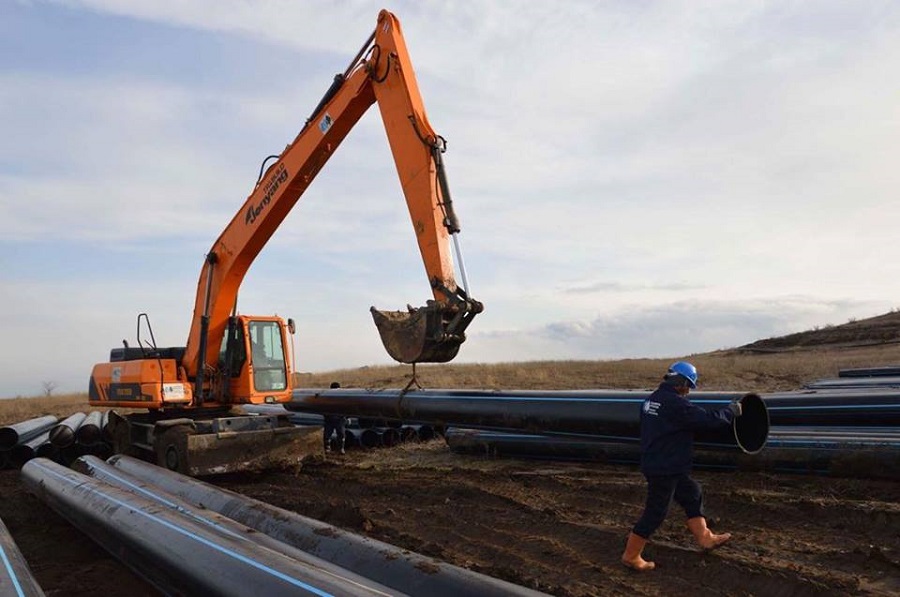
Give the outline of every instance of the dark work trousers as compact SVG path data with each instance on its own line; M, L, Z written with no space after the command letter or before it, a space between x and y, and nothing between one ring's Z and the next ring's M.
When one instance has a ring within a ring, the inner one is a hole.
M648 539L661 526L667 515L671 502L673 498L684 510L688 519L703 516L702 501L702 491L700 485L687 474L676 474L678 475L645 476L648 483L648 492L645 508L641 517L634 527L633 532L643 538Z
M345 425L346 419L342 416L326 415L324 418L324 437L325 449L329 450L331 446L331 439L333 434L337 433L338 449L343 451L345 442Z

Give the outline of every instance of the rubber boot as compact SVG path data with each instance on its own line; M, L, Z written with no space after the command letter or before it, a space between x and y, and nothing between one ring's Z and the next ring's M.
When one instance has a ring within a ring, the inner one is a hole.
M648 571L655 569L655 563L644 560L641 554L647 542L647 540L632 532L628 537L626 547L621 560L624 565L638 571Z
M728 541L731 537L731 533L715 534L710 531L707 526L706 519L701 516L692 518L687 520L687 526L702 549L709 550L716 548Z

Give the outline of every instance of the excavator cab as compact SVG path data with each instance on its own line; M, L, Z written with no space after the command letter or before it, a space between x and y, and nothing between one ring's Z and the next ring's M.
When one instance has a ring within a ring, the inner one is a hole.
M289 338L293 324L292 319L287 322L277 317L242 316L229 317L228 326L221 345L219 355L220 382L227 388L225 395L229 403L267 403L282 402L290 398L291 363L288 358L290 345Z

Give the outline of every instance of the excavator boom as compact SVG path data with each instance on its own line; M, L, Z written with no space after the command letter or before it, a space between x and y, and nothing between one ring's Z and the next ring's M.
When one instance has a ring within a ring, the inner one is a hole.
M109 362L95 365L90 378L89 401L92 406L138 408L149 412L110 417L116 452L139 455L171 469L198 474L269 465L276 456L294 461L321 448L321 440L311 436L310 429L295 428L283 417L260 418L231 412L232 405L287 402L291 397L293 321L271 316L251 316L237 313L238 291L251 264L349 132L372 105L378 104L432 293L424 307L395 311L370 310L388 353L401 363L445 362L455 358L473 316L482 311L482 304L468 296L461 256L457 254L463 285L457 285L449 239L460 231L441 160L446 143L429 125L398 19L388 11L381 11L375 30L344 73L338 75L295 139L260 176L253 191L213 244L200 271L189 337L184 347L158 348L146 313L138 316L137 345L112 349Z
M404 311L383 312L373 309L373 316L389 355L401 362L445 362L453 359L465 337L465 328L483 307L456 284L448 236L459 231L440 157L445 145L428 121L398 19L388 11L380 11L376 29L345 73L336 76L334 83L295 139L265 172L252 193L211 248L199 280L190 334L182 362L190 378L197 379L193 393L203 393L205 367L213 371L219 355L219 346L242 281L251 263L342 141L372 104L378 104L434 298L424 308Z

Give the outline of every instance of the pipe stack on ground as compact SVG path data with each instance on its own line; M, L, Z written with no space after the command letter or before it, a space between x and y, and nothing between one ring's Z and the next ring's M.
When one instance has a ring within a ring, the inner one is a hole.
M536 596L542 593L458 567L381 542L345 531L332 526L202 482L126 456L116 455L109 459L109 464L158 489L225 516L289 545L386 586L394 592L441 597L456 597L460 595L477 595L487 597L516 596Z
M82 412L78 412L71 415L51 429L50 434L50 440L52 444L61 450L67 448L75 443L77 430L87 415Z
M211 511L207 508L190 503L105 462L94 456L83 456L74 463L73 468L103 482L146 498L164 507L172 509L202 524L207 525L250 545L259 545L322 571L326 576L330 576L365 587L381 590L385 589L365 578L261 533L256 532L252 529L220 514Z
M50 431L48 430L42 434L22 443L17 444L9 453L9 461L11 466L20 467L36 456L39 451L43 449L45 452L50 449L46 446L52 446L49 439Z
M15 445L33 438L47 431L58 422L57 416L49 415L34 418L18 423L0 428L0 450L11 450Z
M900 391L887 387L870 385L866 388L807 390L767 394L763 396L772 424L766 448L752 458L739 454L720 453L699 442L694 461L700 466L816 473L900 479ZM499 433L486 430L454 429L448 433L448 443L453 451L547 458L570 458L620 462L639 462L638 436L627 438L570 433L564 438L532 433ZM850 383L865 378L846 378Z
M410 424L382 419L365 418L359 419L349 419L345 429L345 447L369 449L381 447L392 447L401 443L430 440L436 436L434 429L430 425ZM268 416L286 416L292 424L303 426L324 426L324 416L320 414L287 411L282 405L257 405L253 404L240 407L247 413Z
M886 387L873 387L866 389L836 389L806 390L763 394L772 426L900 426L900 390Z
M29 597L43 597L44 593L31 572L24 557L18 548L4 523L0 519L0 595L6 596Z
M168 594L226 595L388 595L387 591L373 583L366 586L339 578L319 568L301 563L280 553L237 537L232 534L127 491L71 470L49 460L38 458L28 462L22 469L22 478L27 489L160 590Z
M804 389L822 390L833 389L855 389L890 388L900 388L900 377L896 376L879 376L877 377L855 377L822 379L811 382L804 385Z
M891 376L900 377L900 366L885 366L881 367L857 368L840 369L838 375L840 378L849 377L874 377Z
M27 453L35 439L45 435L58 421L57 417L50 415L34 418L0 428L0 469L12 466L20 466L22 456Z
M419 421L437 425L547 434L576 434L596 436L598 440L617 442L633 442L640 434L640 407L650 392L642 391L537 391L421 390L417 391L349 389L295 389L291 402L285 404L285 408L293 411L348 414L352 416ZM736 399L742 401L744 416L735 420L733 426L722 431L697 433L697 445L717 450L739 450L753 455L763 448L768 434L769 422L766 406L757 394L697 392L692 394L692 403L707 409L719 409Z

